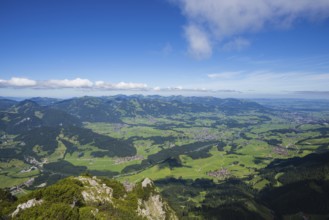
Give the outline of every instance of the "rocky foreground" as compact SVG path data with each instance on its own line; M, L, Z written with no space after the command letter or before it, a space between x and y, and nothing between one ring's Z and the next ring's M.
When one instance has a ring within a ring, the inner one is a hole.
M1 199L0 218L11 219L144 219L155 220L178 219L175 213L163 199L155 188L153 182L147 178L141 182L136 184L132 189L127 190L119 181L87 176L80 176L78 177L70 177L60 181L54 185L38 190L34 191L28 195L16 200L16 198L8 196ZM6 202L6 198L11 200L16 202Z

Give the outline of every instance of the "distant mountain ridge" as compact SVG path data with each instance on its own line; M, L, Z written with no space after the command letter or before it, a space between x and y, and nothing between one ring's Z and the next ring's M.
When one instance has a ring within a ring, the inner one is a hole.
M40 105L41 106L48 106L57 102L61 101L62 99L53 98L41 97L34 97L27 100L33 101Z
M57 102L49 106L49 107L62 110L81 119L82 121L101 122L120 122L120 117L153 116L157 116L164 115L169 116L175 114L181 114L191 112L195 113L200 112L222 112L228 114L236 114L242 112L251 110L260 111L264 111L268 109L254 102L235 99L222 99L211 97L194 97L172 96L167 97L157 96L129 96L117 95L119 96L101 97L84 97L65 100Z
M59 109L55 109L38 105L36 102L29 100L25 100L11 105L6 111L0 112L0 118L6 118L6 120L0 120L0 127L9 133L17 134L31 130L37 128L44 126L49 127L56 127L77 126L81 126L81 122L76 118L64 112Z
M0 112L3 111L7 110L9 108L17 103L18 102L10 99L0 99Z
M118 95L115 96L97 97L86 96L62 100L61 99L37 97L24 100L19 102L7 99L0 99L0 111L12 111L9 109L16 105L20 108L28 103L31 111L36 108L46 107L49 112L52 109L60 110L67 113L77 118L82 121L97 122L121 122L121 117L155 116L159 116L163 115L168 116L175 114L206 112L220 112L232 115L252 110L257 111L265 111L269 109L255 102L236 99L223 99L212 97L195 97L173 96L164 97L155 95L151 96L133 95L134 96Z

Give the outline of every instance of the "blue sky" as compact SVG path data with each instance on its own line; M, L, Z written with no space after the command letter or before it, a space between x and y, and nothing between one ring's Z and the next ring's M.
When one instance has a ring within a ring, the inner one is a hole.
M112 0L23 0L0 0L0 96L39 96L66 97L88 95L136 94L185 95L208 95L222 97L286 97L309 98L329 98L329 1L323 0L251 0L247 1L243 0Z

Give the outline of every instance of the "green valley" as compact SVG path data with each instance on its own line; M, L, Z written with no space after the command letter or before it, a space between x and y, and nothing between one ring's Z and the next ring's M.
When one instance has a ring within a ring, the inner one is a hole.
M222 99L210 97L154 96L127 96L119 95L107 97L84 97L65 100L45 100L37 98L20 102L0 100L0 186L15 196L24 198L45 188L55 186L62 179L87 173L88 175L114 179L122 183L135 185L147 178L152 179L159 192L181 219L248 219L297 218L304 212L315 218L324 218L329 216L329 206L321 205L329 203L329 176L327 171L329 163L329 112L326 101L316 108L310 108L312 101L291 101L290 105L278 100L260 100L261 105L252 100ZM290 207L289 204L296 203L298 199L305 199L308 195L319 206L306 202Z

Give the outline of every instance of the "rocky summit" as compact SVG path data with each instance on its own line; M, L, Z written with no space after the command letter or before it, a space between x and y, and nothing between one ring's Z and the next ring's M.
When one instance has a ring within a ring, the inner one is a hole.
M2 196L1 201L2 206L1 211L2 217L6 219L118 219L116 220L136 219L155 220L178 219L175 213L157 191L152 181L147 178L141 182L134 184L133 189L128 192L122 184L116 180L86 176L70 177L62 180L53 185L35 191L18 199L12 196L8 197Z

